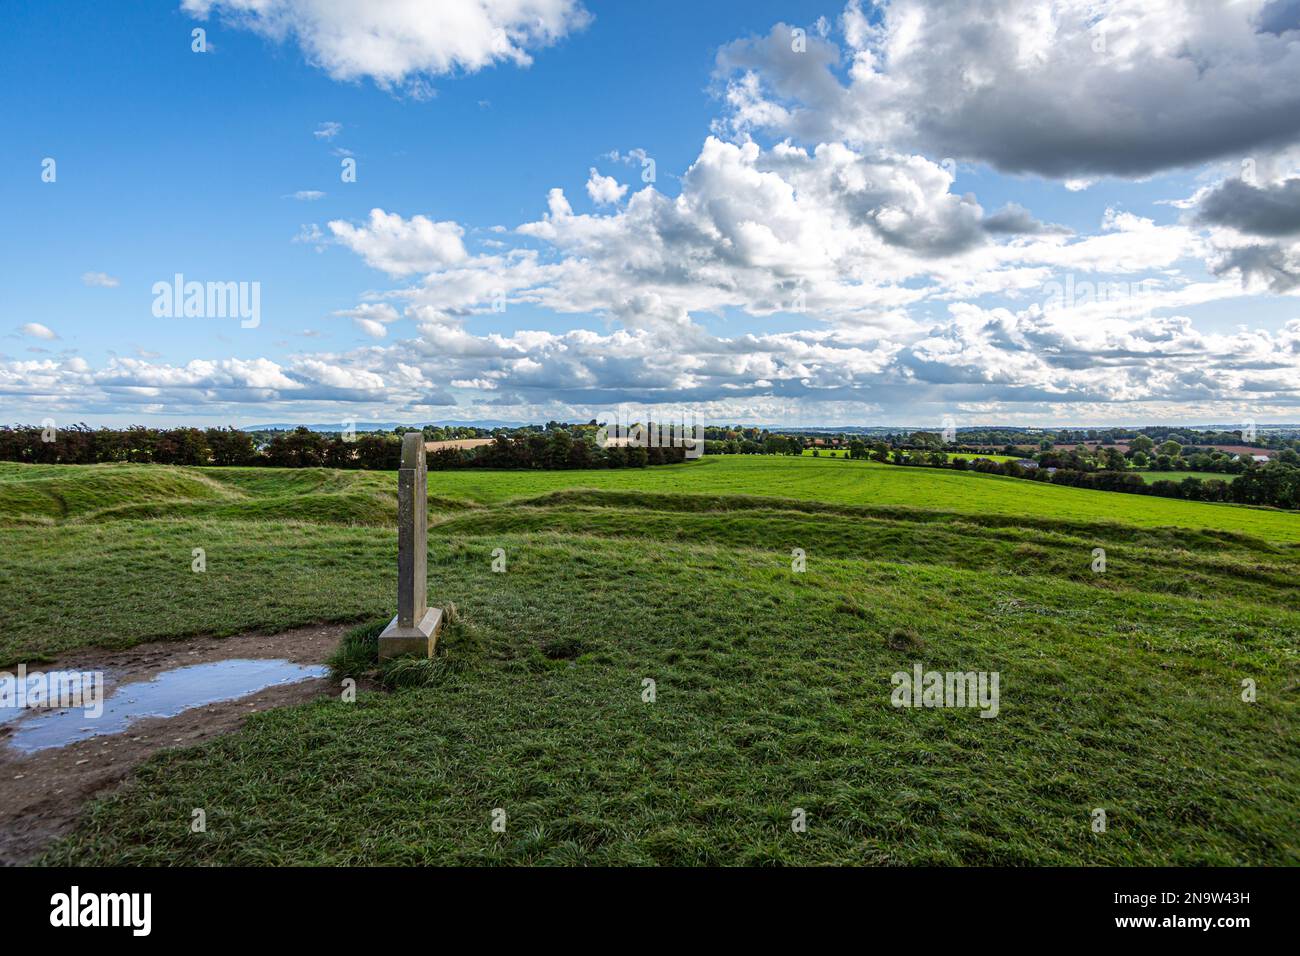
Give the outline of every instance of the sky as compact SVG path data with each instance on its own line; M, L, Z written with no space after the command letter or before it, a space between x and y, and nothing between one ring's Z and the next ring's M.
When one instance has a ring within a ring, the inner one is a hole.
M631 409L722 423L789 425L1060 425L1300 422L1300 0L891 0L626 3L613 0L162 0L134 3L9 0L0 14L0 200L7 226L0 234L0 422L117 425L591 420Z

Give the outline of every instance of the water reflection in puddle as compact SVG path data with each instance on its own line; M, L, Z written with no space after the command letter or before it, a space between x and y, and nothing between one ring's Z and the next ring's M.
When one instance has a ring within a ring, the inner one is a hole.
M60 747L96 736L122 732L140 718L171 717L194 707L240 698L273 686L327 676L328 668L274 659L233 659L177 668L160 673L149 680L125 684L112 689L103 700L103 712L96 718L80 707L60 709L0 707L0 724L14 727L7 741L16 748L28 753L53 747Z

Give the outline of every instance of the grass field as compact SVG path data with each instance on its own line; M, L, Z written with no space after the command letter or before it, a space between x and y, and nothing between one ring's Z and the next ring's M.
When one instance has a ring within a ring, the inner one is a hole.
M1193 471L1170 471L1166 472L1150 471L1135 471L1134 473L1140 475L1146 483L1162 480L1181 481L1186 478L1197 478L1203 480L1217 479L1230 483L1236 476L1231 474Z
M1295 604L1300 515L1096 492L988 476L807 458L726 457L627 472L431 472L430 595L456 612L433 664L385 673L393 689L258 715L237 735L157 757L45 858L53 863L441 863L1300 864L1300 613ZM0 584L6 596L0 658L6 664L84 646L342 620L368 626L339 673L368 671L366 636L393 613L395 475L357 472L0 465ZM919 661L928 669L999 672L1001 707L996 720L969 709L891 708L890 675ZM208 833L189 833L191 808L207 808ZM1107 832L1091 832L1092 809L1107 809ZM791 832L793 808L807 811L807 833ZM208 572L191 572L191 549L202 547ZM1259 687L1255 704L1239 699L1246 677ZM806 551L807 572L792 571L791 550ZM507 811L506 832L490 828L495 807ZM491 571L493 549L506 552L507 572ZM1106 573L1091 571L1096 547L1106 549ZM642 702L643 679L655 680L656 702Z
M964 458L969 461L979 458L985 459L1001 463L1018 460L1015 456L992 454L985 455L981 454L961 453L948 453L947 456L950 461L960 458Z

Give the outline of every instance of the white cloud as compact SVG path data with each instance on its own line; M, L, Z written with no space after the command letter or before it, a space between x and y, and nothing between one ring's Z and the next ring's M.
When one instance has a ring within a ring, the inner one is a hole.
M183 0L181 10L203 20L215 12L231 23L277 41L295 39L307 60L338 80L371 79L384 89L400 87L422 97L430 95L425 77L474 72L503 61L526 67L532 62L530 50L551 44L585 25L590 18L578 0L396 0L349 3L334 0Z
M620 184L613 177L601 175L593 166L589 173L589 179L586 185L587 192L592 201L599 205L614 204L620 201L627 192L629 187L624 184Z
M316 190L301 190L289 195L290 197L296 200L309 202L318 200L322 198L327 194L322 191Z
M60 337L52 330L43 324L32 322L23 325L20 330L22 334L31 337L46 340L55 340Z
M381 339L387 336L387 325L397 321L399 316L396 310L388 303L364 303L352 309L337 311L335 315L351 317L358 329L372 338Z
M422 215L416 215L407 221L397 213L389 214L377 208L372 210L367 224L356 226L341 220L329 221L328 227L338 241L360 255L371 266L394 276L430 271L463 261L467 255L462 239L463 230L457 223L448 221L436 222Z
M1132 177L1227 157L1239 157L1300 140L1300 34L1268 25L1270 5L1263 0L1216 3L1180 0L887 0L879 4L880 18L868 18L859 0L850 0L840 21L848 59L845 81L840 80L841 51L833 44L809 37L807 53L791 52L790 28L781 23L767 35L726 45L718 56L734 130L764 129L810 141L845 140L988 163L1001 171L1058 177L1077 190L1099 174Z
M103 272L87 272L82 275L82 281L85 285L93 287L114 288L120 286L120 279Z
M313 136L318 139L329 140L333 139L342 129L342 124L334 121L327 121L320 124L313 133Z

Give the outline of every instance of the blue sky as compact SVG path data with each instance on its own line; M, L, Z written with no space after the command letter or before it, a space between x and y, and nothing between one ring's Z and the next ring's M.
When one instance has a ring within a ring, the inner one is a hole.
M891 424L939 421L1091 424L1152 421L1298 421L1300 378L1293 128L1300 41L1288 3L1244 2L1223 22L1177 0L1133 4L1116 1L1099 18L1039 3L1007 0L1001 38L962 28L962 5L904 0L884 5L784 2L634 4L569 0L403 0L322 24L319 0L51 3L6 3L0 38L7 148L0 152L0 198L12 227L0 234L6 273L0 336L0 419L124 423L589 418L623 403L685 407L711 421ZM259 284L260 320L156 317L152 287L179 272L190 280ZM1042 305L1068 278L1071 289L1110 282L1111 301ZM1234 87L1247 66L1274 91ZM205 29L208 52L191 51L193 28ZM644 183L640 152L654 159L656 178ZM356 160L356 182L339 179L344 158ZM1202 90L1178 72L1195 60ZM41 181L46 157L56 161L54 182ZM1269 209L1268 222L1232 210Z

